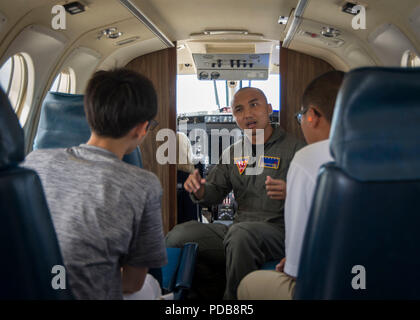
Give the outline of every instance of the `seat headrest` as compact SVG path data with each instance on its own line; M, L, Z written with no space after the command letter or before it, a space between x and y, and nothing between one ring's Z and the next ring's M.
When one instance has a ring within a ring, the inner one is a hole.
M346 74L336 102L331 131L331 152L336 161L337 166L341 167L347 174L361 181L373 181L414 180L420 178L420 68L379 68L375 67L355 69Z
M45 148L65 148L78 145L85 142L89 139L91 131L87 122L83 105L83 95L69 94L54 92L48 92L45 98L42 106L41 113L36 136L34 142L34 150Z
M20 125L19 121L11 105L7 96L0 87L0 168L11 166L15 166L24 160L24 132Z
M91 131L86 118L84 110L84 95L70 94L55 92L48 92L43 103L36 136L34 141L33 150L48 148L66 148L79 145L88 141L91 134ZM123 161L142 168L141 152L137 147L133 152L124 156Z

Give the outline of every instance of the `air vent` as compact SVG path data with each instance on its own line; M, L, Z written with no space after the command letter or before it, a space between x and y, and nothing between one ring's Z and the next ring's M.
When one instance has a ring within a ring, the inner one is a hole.
M139 36L135 36L135 37L128 38L117 42L116 43L117 46L121 46L134 42L139 39L141 38Z
M321 34L325 37L330 38L334 38L340 35L342 35L341 34L340 30L330 27L323 27L321 31Z
M208 35L221 35L234 34L243 35L247 35L249 34L248 30L205 30L203 33L203 34Z
M119 30L115 27L112 27L105 29L99 32L97 39L99 40L104 36L109 39L116 39L120 37L123 33L118 31Z

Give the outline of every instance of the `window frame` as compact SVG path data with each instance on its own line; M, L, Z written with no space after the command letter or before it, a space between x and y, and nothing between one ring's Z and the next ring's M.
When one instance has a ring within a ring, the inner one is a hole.
M71 67L67 67L58 73L53 82L49 90L49 91L54 92L64 93L71 94L75 94L76 90L76 76L74 71Z
M401 65L403 67L413 68L416 67L420 67L420 57L414 52L410 50L406 50L403 54L402 56Z
M10 69L8 82L5 91L14 110L20 121L22 126L25 124L28 117L30 107L32 103L33 93L29 91L34 89L34 66L31 58L27 53L19 52L8 58L1 68L3 68L10 60Z

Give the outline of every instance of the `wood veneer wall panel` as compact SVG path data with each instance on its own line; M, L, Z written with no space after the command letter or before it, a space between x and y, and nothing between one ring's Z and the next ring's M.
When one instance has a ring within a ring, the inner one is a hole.
M295 113L299 111L301 106L301 101L302 95L306 87L313 79L322 74L329 71L335 70L330 64L320 59L282 47L280 49L280 64L281 86L281 99L280 122L281 126L288 132L303 140L304 138L300 128L294 117Z
M167 128L176 132L176 74L177 70L176 59L176 48L169 48L138 57L128 63L126 68L137 71L150 79L153 83L157 93L158 99L158 113L155 119L160 123L154 131L150 131L145 138L140 146L144 168L153 172L157 175L162 185L163 190L162 203L162 216L165 235L176 223L177 218L176 211L177 206L176 189L176 165L159 165L156 159L156 152L158 148L163 142L156 142L156 134L160 129Z

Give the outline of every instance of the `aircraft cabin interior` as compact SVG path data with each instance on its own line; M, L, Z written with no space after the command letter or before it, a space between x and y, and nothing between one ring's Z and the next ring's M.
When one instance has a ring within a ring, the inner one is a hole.
M420 240L413 228L419 223L417 198L420 190L420 149L419 145L420 97L420 0L266 0L262 1L240 0L77 0L1 0L0 5L0 85L15 113L24 132L24 156L37 149L71 147L73 142L87 140L91 132L86 124L73 122L77 112L84 115L83 108L54 112L47 109L47 105L83 106L83 99L88 81L96 71L123 67L140 73L152 81L158 97L157 127L146 135L138 149L126 156L128 163L137 164L157 175L163 190L161 209L164 235L178 224L190 220L231 225L237 207L233 191L218 206L206 207L193 203L182 186L189 173L181 172L175 164L159 164L155 157L166 140L157 136L160 129L166 129L187 134L195 162L194 167L205 177L213 165L197 139L193 140L190 134L193 129L200 129L210 135L211 130L227 129L228 143L234 142L231 131L238 128L230 106L235 92L241 88L251 86L264 90L273 110L269 121L304 142L304 137L295 115L301 109L303 92L311 81L325 72L339 70L352 75L343 89L341 103L370 104L371 111L352 105L358 118L344 111L334 120L334 134L341 139L334 147L344 165L350 166L357 183L352 184L340 176L334 186L326 183L322 189L331 196L317 194L314 201L312 226L307 228L307 246L302 259L308 263L300 269L303 278L298 295L302 299L319 299L339 297L327 275L314 284L309 279L310 273L325 267L331 276L341 263L315 263L317 251L329 257L328 261L345 260L334 248L325 249L322 235L352 237L346 226L364 225L370 232L362 233L355 243L365 243L370 252L376 252L375 231L392 227L388 237L404 238L406 250L394 261L399 261L409 273L420 266L420 258L408 259L405 255L410 249L418 251L414 245ZM343 219L341 223L329 215L315 214L316 210L341 210L323 203L343 198L333 193L341 187L354 191L344 199L344 206L355 213L367 212L358 220L343 209ZM19 211L25 198L12 198L5 183L0 189L1 215L8 216L9 201L17 201ZM2 230L1 243L11 243L31 232L25 223L24 231ZM375 200L384 211L384 217L378 225L367 219L371 205L368 199ZM405 190L404 197L394 188L395 204L375 193L385 184ZM420 297L420 276L411 274L415 288L405 289L408 297ZM394 173L391 178L379 175L371 184L358 188L355 184L369 179L364 177L385 171ZM1 133L2 145L13 146L14 140ZM387 215L387 209L399 211L402 216L392 218ZM355 144L366 141L362 147L365 153L358 156ZM328 220L338 227L336 233L327 231ZM9 167L0 167L0 178L5 175ZM383 84L395 74L393 85ZM358 162L373 161L364 169ZM347 136L342 130L356 130ZM1 299L8 299L7 293L1 292ZM375 144L375 138L388 140ZM399 293L384 298L399 298ZM390 98L391 89L399 90ZM397 251L388 253L392 260ZM18 245L6 250L20 250ZM413 218L413 225L404 223ZM337 239L337 246L346 245ZM378 290L371 297L381 296ZM373 196L363 199L371 191Z

